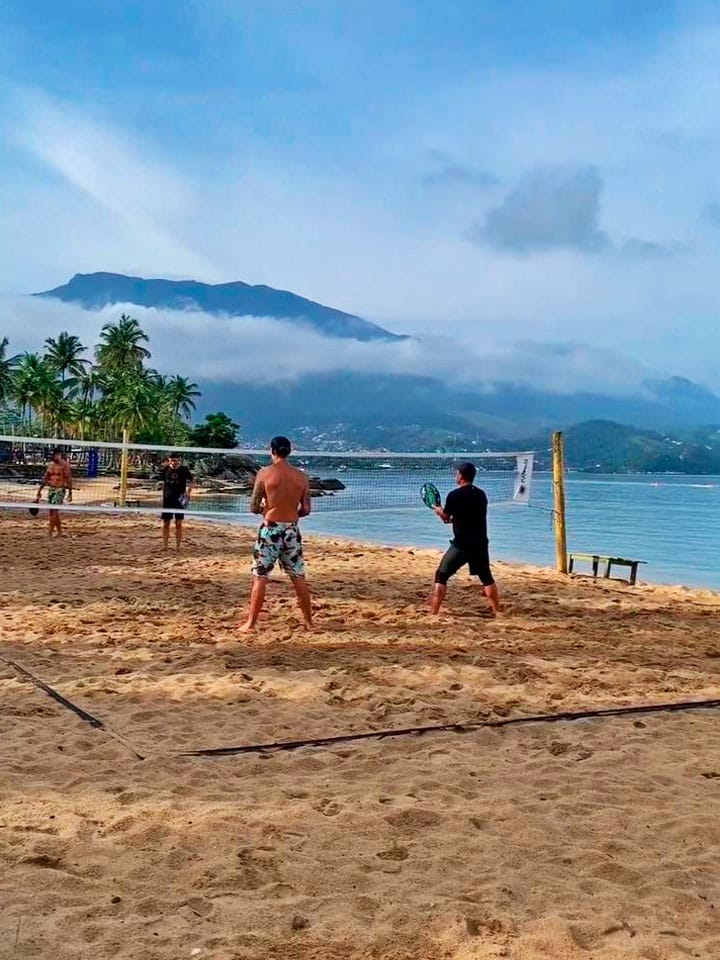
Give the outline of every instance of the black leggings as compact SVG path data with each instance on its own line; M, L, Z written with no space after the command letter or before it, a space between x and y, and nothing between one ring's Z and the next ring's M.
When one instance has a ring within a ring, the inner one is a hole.
M445 585L451 577L461 569L465 564L469 565L470 574L479 578L484 586L491 586L495 583L491 570L488 551L487 547L469 553L455 546L451 545L445 553L435 574L435 582Z

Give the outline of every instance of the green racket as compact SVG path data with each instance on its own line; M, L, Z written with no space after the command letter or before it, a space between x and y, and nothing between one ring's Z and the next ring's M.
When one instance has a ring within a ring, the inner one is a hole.
M421 488L420 494L422 500L427 507L431 509L441 505L441 499L440 494L436 486L431 483L424 483Z

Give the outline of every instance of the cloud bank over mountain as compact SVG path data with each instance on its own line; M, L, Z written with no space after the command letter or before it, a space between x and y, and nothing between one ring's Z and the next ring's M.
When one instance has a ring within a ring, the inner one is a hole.
M28 5L16 4L3 48L5 84L0 95L0 193L6 242L0 264L0 291L19 293L53 286L74 273L99 269L214 282L235 278L297 291L403 334L432 338L440 331L467 345L480 361L499 343L581 343L597 349L720 387L720 354L707 348L717 337L720 188L717 181L718 134L711 104L719 97L720 12L706 3L626 5L462 1L448 7L400 1L392 18L379 0L353 6L351 31L346 29L347 3L327 0L320 15L317 4L299 5L290 18L273 17L271 4L197 3L192 23L175 7L127 19L113 4L49 19L39 34ZM115 62L106 37L123 37L122 53ZM601 359L595 376L607 377Z
M205 382L229 383L268 383L296 380L307 375L347 371L352 373L411 375L439 378L452 387L491 390L496 382L519 384L556 393L572 393L586 388L590 379L596 389L618 397L636 391L653 371L617 354L579 344L555 344L486 342L482 348L445 335L395 341L361 341L323 336L312 328L264 317L221 317L194 310L167 310L120 303L97 311L50 299L23 297L0 298L0 329L10 340L11 352L40 349L45 338L64 330L77 334L88 347L95 343L103 324L116 321L123 311L135 316L151 338L152 364L162 371L179 372Z

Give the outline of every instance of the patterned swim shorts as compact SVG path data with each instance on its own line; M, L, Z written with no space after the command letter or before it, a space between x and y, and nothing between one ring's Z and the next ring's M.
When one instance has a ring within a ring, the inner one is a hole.
M252 574L257 577L267 578L278 561L285 573L294 578L304 576L305 572L302 547L302 538L297 522L263 522L259 528L253 554Z
M64 503L66 492L65 488L58 488L50 487L48 490L48 503L51 505L61 505Z

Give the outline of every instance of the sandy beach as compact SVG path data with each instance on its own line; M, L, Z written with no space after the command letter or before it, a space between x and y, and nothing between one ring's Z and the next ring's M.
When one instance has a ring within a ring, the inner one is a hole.
M435 621L424 610L438 552L374 547L308 538L306 554L316 602L317 630L302 633L290 586L276 573L257 635L239 641L234 631L248 595L251 530L189 522L181 556L161 552L159 524L149 519L68 517L66 540L49 543L43 518L0 515L0 817L0 957L110 960L350 960L606 960L720 958L720 710L668 713L377 739L286 752L207 758L180 755L198 749L611 706L720 698L720 595L687 589L563 578L549 571L497 564L495 570L505 603L504 617L490 620L478 586L462 573L451 584L446 615ZM19 664L108 727L96 729L34 685L6 661Z

